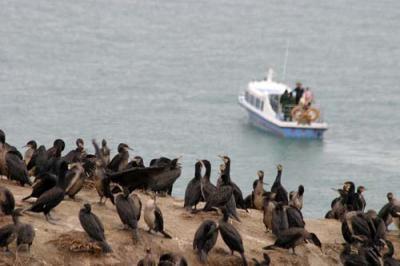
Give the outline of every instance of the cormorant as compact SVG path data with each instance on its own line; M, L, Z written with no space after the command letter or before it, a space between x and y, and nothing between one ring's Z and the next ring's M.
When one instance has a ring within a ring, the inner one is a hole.
M127 150L132 150L128 145L124 143L120 143L118 146L118 154L114 156L110 163L108 164L107 168L113 172L118 172L123 170L127 167L129 159L129 151Z
M198 160L195 165L195 170L194 177L188 184L185 191L184 206L187 210L192 210L194 205L194 209L196 210L196 205L200 202L202 198L201 189L201 164Z
M303 219L303 216L300 210L294 207L290 207L290 206L286 208L286 212L289 228L295 227L299 227L303 228L305 227L305 223Z
M289 225L286 212L284 207L282 203L277 203L272 213L272 230L273 234L277 237L279 237L280 233L285 230L289 228Z
M18 224L19 220L20 213L18 210L14 210L12 214L13 223L11 224L6 225L0 228L0 247L5 247L7 252L9 252L9 244L10 244L16 239L17 235L16 225Z
M202 175L201 182L201 191L203 199L207 202L209 199L210 195L214 194L217 189L215 185L212 184L210 180L211 174L211 165L209 161L207 160L201 160L200 162L205 169L205 173L203 177Z
M103 253L107 253L112 252L112 250L108 243L107 244L104 232L104 227L100 220L95 214L91 212L91 205L87 203L86 204L81 209L79 213L79 218L81 226L90 237L98 242L102 248Z
M53 187L57 184L57 178L58 177L53 174L46 172L36 177L36 181L33 183L32 187L32 191L30 195L22 199L22 201L24 201L32 197L38 198L39 197L45 192L47 191Z
M244 201L243 194L241 190L232 180L230 174L231 163L231 159L227 156L219 156L223 161L225 165L225 167L223 173L226 177L227 179L225 183L230 185L233 189L233 193L237 207L237 208L246 209L246 205Z
M186 258L180 255L172 253L165 253L160 256L158 266L187 266L188 264Z
M294 191L290 192L289 197L289 205L298 209L299 210L301 210L303 206L303 202L304 186L302 185L300 185L297 191Z
M66 173L68 170L68 166L66 162L60 161L58 164L59 174L56 186L53 187L42 194L31 207L30 207L25 211L38 212L43 212L48 222L52 223L52 218L50 214L51 210L62 202L64 198L65 194L65 187L66 189L65 178Z
M303 228L290 228L283 231L279 234L278 238L273 245L267 246L262 249L264 249L268 250L269 249L274 249L275 247L287 249L291 249L293 250L293 254L296 254L295 251L296 246L306 243L309 241L321 249L322 249L322 245L320 241L317 236L313 233L308 232L308 231Z
M161 211L156 204L156 199L155 194L153 198L154 199L149 199L146 204L145 206L144 213L144 219L149 228L148 232L151 233L152 230L156 232L160 232L161 233L167 238L172 238L169 234L165 232L164 227L164 223L163 216Z
M362 193L366 191L365 187L363 186L358 186L357 191L357 197L356 195L357 201L357 207L360 211L364 211L366 206L366 202L364 197Z
M207 256L209 252L214 246L217 240L218 234L217 224L214 221L210 220L204 220L197 230L194 237L193 244L193 249L198 251L199 255L199 260L203 263L207 262Z
M56 139L53 143L53 147L52 147L46 151L48 159L55 158L60 158L61 156L62 151L65 149L65 142L61 139Z
M32 185L32 184L28 176L28 171L20 153L15 149L2 149L0 146L0 174L6 175L9 180L15 180L19 182L22 187L26 184Z
M118 214L125 228L129 229L132 233L133 240L136 242L139 238L138 233L138 225L137 214L135 210L134 201L130 198L129 194L130 194L128 189L124 187L123 193L118 194L115 200L115 204L117 211Z
M82 159L86 156L86 152L84 146L84 141L80 138L79 137L76 141L76 149L72 150L63 157L64 160L69 164L82 161Z
M233 189L229 182L229 177L226 175L224 170L225 166L223 163L220 167L221 173L221 182L214 193L209 196L203 209L203 211L209 211L213 210L213 208L217 207L221 207L225 206L229 215L239 221L240 221L239 217L237 216L235 199L233 193Z
M134 193L131 193L129 197L133 204L133 209L135 213L137 220L138 221L140 220L142 207L142 203L138 195Z
M255 266L269 266L271 261L271 260L268 254L267 253L263 253L263 259L264 257L263 261L260 262L254 258L252 259L254 263Z
M137 266L155 266L157 265L155 260L153 256L150 248L147 248L145 257L138 262Z
M156 160L154 164L148 168L142 169L138 169L144 171L149 170L150 178L147 183L147 189L156 192L164 192L171 196L172 193L173 185L177 179L181 174L181 166L179 162L180 157L171 160L163 157Z
M263 222L266 228L266 231L269 232L273 227L272 228L273 214L276 206L276 202L274 200L275 194L271 192L267 192L264 194L263 213Z
M393 207L395 206L399 206L400 208L400 201L397 200L394 196L392 192L388 192L387 195L388 203L383 206L379 212L378 215L381 219L383 219L387 228L393 221L393 216L391 215Z
M97 191L100 198L99 204L106 204L105 203L108 197L114 205L114 200L114 196L111 191L110 186L110 179L106 174L106 169L107 163L103 156L102 157L101 151L98 145L94 139L93 138L92 142L95 149L96 159L94 175L94 182L96 190ZM107 197L104 203L102 201L103 197Z
M24 162L26 166L28 165L33 155L37 148L37 144L35 140L30 140L24 147L28 148L27 149L25 152L24 157Z
M40 175L41 174L45 173L50 169L49 164L52 162L48 162L48 157L45 146L41 145L36 149L31 158L31 159L27 165L27 170L31 173L36 177Z
M69 169L66 176L66 182L68 185L66 189L66 195L67 195L74 200L75 196L83 187L85 180L87 177L85 170L83 166L80 162L76 162L69 165Z
M263 185L264 187L264 173L261 169L257 172L258 178L253 194L254 196L253 203L254 201L254 207L259 210L261 210L263 209L264 201L264 195L265 191Z
M19 250L21 246L27 246L27 250L29 251L35 237L35 231L32 225L30 224L22 223L17 220L16 226L17 234L17 249Z
M288 194L285 188L282 186L281 181L281 177L283 168L282 165L278 165L277 168L277 175L275 180L271 188L271 192L276 193L275 200L275 201L283 203L284 205L288 205Z
M13 213L15 206L15 201L14 197L12 193L8 188L0 186L0 210L2 214L6 215L10 215Z
M223 216L219 221L218 229L225 243L229 248L233 256L234 251L238 252L240 255L242 259L243 265L247 266L247 261L244 252L243 242L241 237L239 233L234 226L229 223L228 222L229 214L226 208L222 207L221 209Z
M100 154L105 163L107 166L110 162L110 150L107 145L107 143L105 139L102 140L99 156Z

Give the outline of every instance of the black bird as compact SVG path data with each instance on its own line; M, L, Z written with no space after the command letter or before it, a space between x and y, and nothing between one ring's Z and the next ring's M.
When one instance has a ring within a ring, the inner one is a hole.
M214 194L217 189L215 185L212 184L210 180L211 174L211 165L209 161L207 160L201 160L200 162L205 169L205 173L203 177L202 175L201 182L201 191L203 199L207 202L209 199L210 195Z
M51 162L48 161L48 155L46 149L44 145L40 145L34 152L28 164L27 165L27 170L33 173L34 176L36 177L41 174L45 173L49 171Z
M287 249L291 249L293 250L293 254L296 254L295 251L296 246L306 243L309 241L321 249L322 249L322 245L320 241L317 236L313 233L308 232L308 231L303 228L290 228L281 232L274 244L263 248L264 249L268 250L269 249L274 249L275 247Z
M138 221L140 220L142 207L142 203L138 195L134 193L131 193L129 197L133 204L133 209L135 213L137 220Z
M129 150L132 150L128 145L124 143L120 143L118 146L118 154L114 156L110 163L109 163L107 167L110 171L114 172L118 172L126 169L129 159Z
M335 191L339 193L339 197L336 198L332 200L331 205L331 210L326 213L325 218L328 219L332 219L343 220L346 210L347 192L345 189L346 184L342 189L332 189Z
M219 221L218 229L225 243L229 248L231 252L232 256L235 250L237 252L241 255L243 265L247 266L247 261L244 252L243 242L239 232L238 232L234 226L229 223L228 222L229 214L226 208L222 207L221 209L223 216Z
M28 148L27 149L25 152L24 157L24 161L26 166L28 165L33 155L37 149L37 144L35 140L30 140L24 147Z
M246 209L246 205L244 200L242 191L241 190L231 179L230 171L231 165L231 159L227 156L219 156L223 161L225 165L224 172L224 176L225 174L227 179L226 183L228 183L233 189L233 193L237 207L242 209Z
M213 210L218 207L226 207L227 211L231 217L237 219L235 220L241 221L237 215L236 210L236 205L233 193L233 189L229 182L229 177L225 174L224 169L225 165L223 163L220 167L221 173L221 178L220 176L221 181L219 185L214 193L208 196L208 201L207 199L203 211L209 211Z
M63 157L64 160L69 164L82 161L82 159L86 156L86 152L84 146L84 141L80 138L79 137L76 141L76 149L72 150Z
M130 194L128 189L124 187L123 193L118 195L115 200L115 204L117 211L122 223L123 223L124 227L127 227L132 233L133 240L136 242L139 238L138 233L138 221L137 214L135 210L135 204L128 194Z
M100 220L95 214L91 212L91 205L87 203L80 209L79 216L80 223L82 227L89 236L100 244L101 247L103 252L106 253L112 252L112 250L108 243L107 244L104 232L104 227Z
M298 209L301 210L303 206L303 200L304 190L304 186L302 185L300 185L297 191L294 191L290 192L289 197L289 205Z
M66 173L68 170L68 166L66 162L60 161L58 164L59 174L56 186L53 187L42 194L31 207L30 207L25 211L38 212L43 212L48 222L52 223L52 218L50 214L50 211L57 206L63 201L65 194L66 185L65 178Z
M16 226L17 236L17 247L18 251L21 247L22 246L27 246L27 250L29 251L35 237L35 231L32 225L30 224L22 223L17 220Z
M31 181L29 180L27 167L26 166L24 162L21 158L19 152L14 150L10 150L5 153L5 171L4 175L11 180L15 180L19 182L22 187L26 184L32 185Z
M61 158L61 154L62 152L65 148L65 142L61 139L56 139L53 143L53 147L52 147L46 151L48 159L53 158L57 158L55 159Z
M194 237L193 244L193 249L198 251L199 255L199 260L204 264L207 260L207 256L210 250L214 247L217 240L218 234L218 227L216 223L214 221L210 220L204 220L197 230Z
M93 155L86 155L81 162L78 162L70 164L68 174L67 173L68 186L66 190L66 194L71 198L74 199L76 194L82 189L85 183L86 179L90 176L92 176L94 172L96 167L95 156Z
M172 193L173 185L178 178L180 177L181 173L181 166L179 162L181 156L172 160L164 157L157 159L148 169L160 169L156 171L149 172L151 173L150 178L147 183L147 188L155 192L164 192L171 196ZM141 170L147 170L146 169Z
M275 207L272 212L272 230L273 234L277 237L279 237L280 233L285 230L289 228L289 225L287 215L284 207L282 203L277 203Z
M156 262L153 256L150 248L147 248L145 257L138 262L137 266L156 266Z
M7 252L9 252L9 250L8 246L16 239L17 235L16 225L18 224L19 220L19 216L21 215L19 211L14 210L12 214L13 223L11 224L6 225L0 228L0 247L5 247Z
M149 199L146 204L145 206L144 213L144 219L149 228L148 232L151 233L152 230L156 232L159 232L163 234L165 238L172 238L164 229L164 223L163 216L161 211L156 204L156 199L155 194L153 198L154 199Z
M400 208L400 201L397 200L394 196L392 192L388 192L387 195L388 203L385 204L381 209L378 214L379 217L384 220L385 223L387 227L393 222L393 218L392 213L394 205L395 206L399 206Z
M268 254L267 253L263 253L263 256L264 260L260 262L254 258L252 259L254 263L255 266L269 266L271 261L271 260Z
M186 258L180 255L172 253L165 253L160 256L158 266L187 266L188 264Z
M290 207L290 206L286 208L286 212L289 228L295 227L299 227L303 228L305 227L305 223L303 217L303 216L300 210L294 207Z
M278 165L277 168L277 175L275 180L271 188L271 192L276 193L275 200L275 201L283 203L284 205L288 205L288 194L285 188L282 186L281 181L282 172L283 168L282 165Z
M2 214L6 215L10 215L12 214L15 207L15 201L14 197L12 193L8 188L0 186L0 210Z
M359 186L357 187L356 200L356 208L361 211L364 211L366 206L366 202L364 197L362 193L366 191L365 187L363 186Z
M187 186L185 191L184 206L187 210L192 210L194 205L194 209L196 210L196 205L202 200L201 187L201 164L198 160L195 165L195 169L194 178L190 180L190 181Z
M46 172L36 177L36 181L33 183L32 187L32 191L30 195L22 199L24 201L32 197L38 198L45 192L49 190L54 187L57 183L57 176L53 174Z

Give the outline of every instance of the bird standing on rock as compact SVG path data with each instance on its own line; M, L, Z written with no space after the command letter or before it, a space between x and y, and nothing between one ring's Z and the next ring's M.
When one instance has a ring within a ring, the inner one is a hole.
M124 225L128 229L132 231L132 236L134 241L137 241L139 237L138 234L138 223L133 200L130 198L129 194L130 194L128 189L124 187L123 193L118 195L115 200L115 204L117 211L118 214L121 220Z
M201 187L201 171L202 165L199 160L195 165L195 171L194 178L190 180L190 181L187 186L185 191L184 206L188 211L193 210L193 206L194 206L194 210L196 210L196 205L202 200Z
M148 232L151 233L152 230L156 232L159 232L163 234L165 238L172 238L169 234L165 232L164 227L164 223L163 216L161 211L156 204L156 197L154 193L153 198L154 199L149 199L146 204L145 206L144 213L144 219L149 228Z
M205 220L199 227L196 232L194 237L193 244L193 249L198 251L200 261L203 263L207 262L207 256L209 252L214 246L215 245L217 240L218 234L217 224L214 221L210 220Z
M24 155L24 162L26 166L28 165L34 153L37 149L37 144L35 140L32 140L28 142L27 143L24 147L27 148Z
M128 145L124 143L120 143L118 146L118 154L115 155L111 161L107 166L107 168L113 172L118 172L123 170L126 169L127 166L129 161L129 150L132 150Z
M239 253L242 259L243 266L247 266L247 261L244 252L243 242L239 232L236 229L232 224L228 223L229 214L226 208L222 207L221 209L223 216L219 221L218 229L225 243L229 248L231 252L232 256L235 251Z
M108 243L107 244L104 232L104 227L102 223L99 218L95 214L91 212L91 205L87 203L86 203L79 213L79 218L81 226L90 237L95 240L99 243L101 247L103 252L106 253L112 252L112 250Z
M18 249L19 251L22 246L26 246L28 251L29 251L35 237L35 231L32 225L20 222L17 218L16 224L17 238L17 251ZM18 215L22 216L21 215L21 209L17 209Z
M13 223L11 224L6 225L0 228L0 247L6 248L6 252L9 252L9 244L10 244L16 239L17 235L17 225L19 222L19 216L21 215L19 211L18 210L14 210L12 214Z
M288 205L289 201L288 200L288 194L286 190L281 183L281 179L282 173L283 168L282 165L278 165L277 168L277 175L275 180L271 188L271 192L275 193L276 194L275 199L275 201L279 203L280 202L284 204L284 205Z

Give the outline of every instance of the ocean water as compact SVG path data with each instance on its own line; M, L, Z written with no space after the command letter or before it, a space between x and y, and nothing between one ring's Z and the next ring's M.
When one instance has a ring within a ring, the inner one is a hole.
M227 154L232 158L232 178L248 195L257 170L264 169L267 183L273 183L277 163L284 166L283 183L290 192L302 183L305 187L305 217L323 217L335 194L330 188L339 186L348 179L366 187L367 208L380 208L386 201L385 194L393 190L400 198L400 89L399 85L400 53L400 2L395 0L383 1L262 1L247 0L195 1L80 0L58 1L1 0L0 5L0 128L6 131L9 143L20 147L32 138L48 147L57 136L66 140L68 150L73 148L75 138L85 138L89 151L91 138L107 138L115 153L118 142L126 142L148 162L153 157L182 155L183 173L174 188L174 195L183 196L186 184L193 175L195 159L208 158L213 164L213 176L215 181L219 163L218 154ZM237 103L237 96L251 80L263 78L268 67L274 67L278 80L282 75L286 43L290 45L285 83L292 84L299 80L312 89L330 127L323 141L302 141L281 139L258 130L247 124L247 116Z

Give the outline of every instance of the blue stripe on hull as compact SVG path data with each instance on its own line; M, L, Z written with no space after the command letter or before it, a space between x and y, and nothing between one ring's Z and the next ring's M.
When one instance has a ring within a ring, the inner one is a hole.
M249 121L254 125L259 128L263 130L271 132L281 137L290 138L295 138L316 139L322 139L324 131L323 129L291 128L283 128L276 125L270 122L256 113L254 113L248 110L249 117Z

